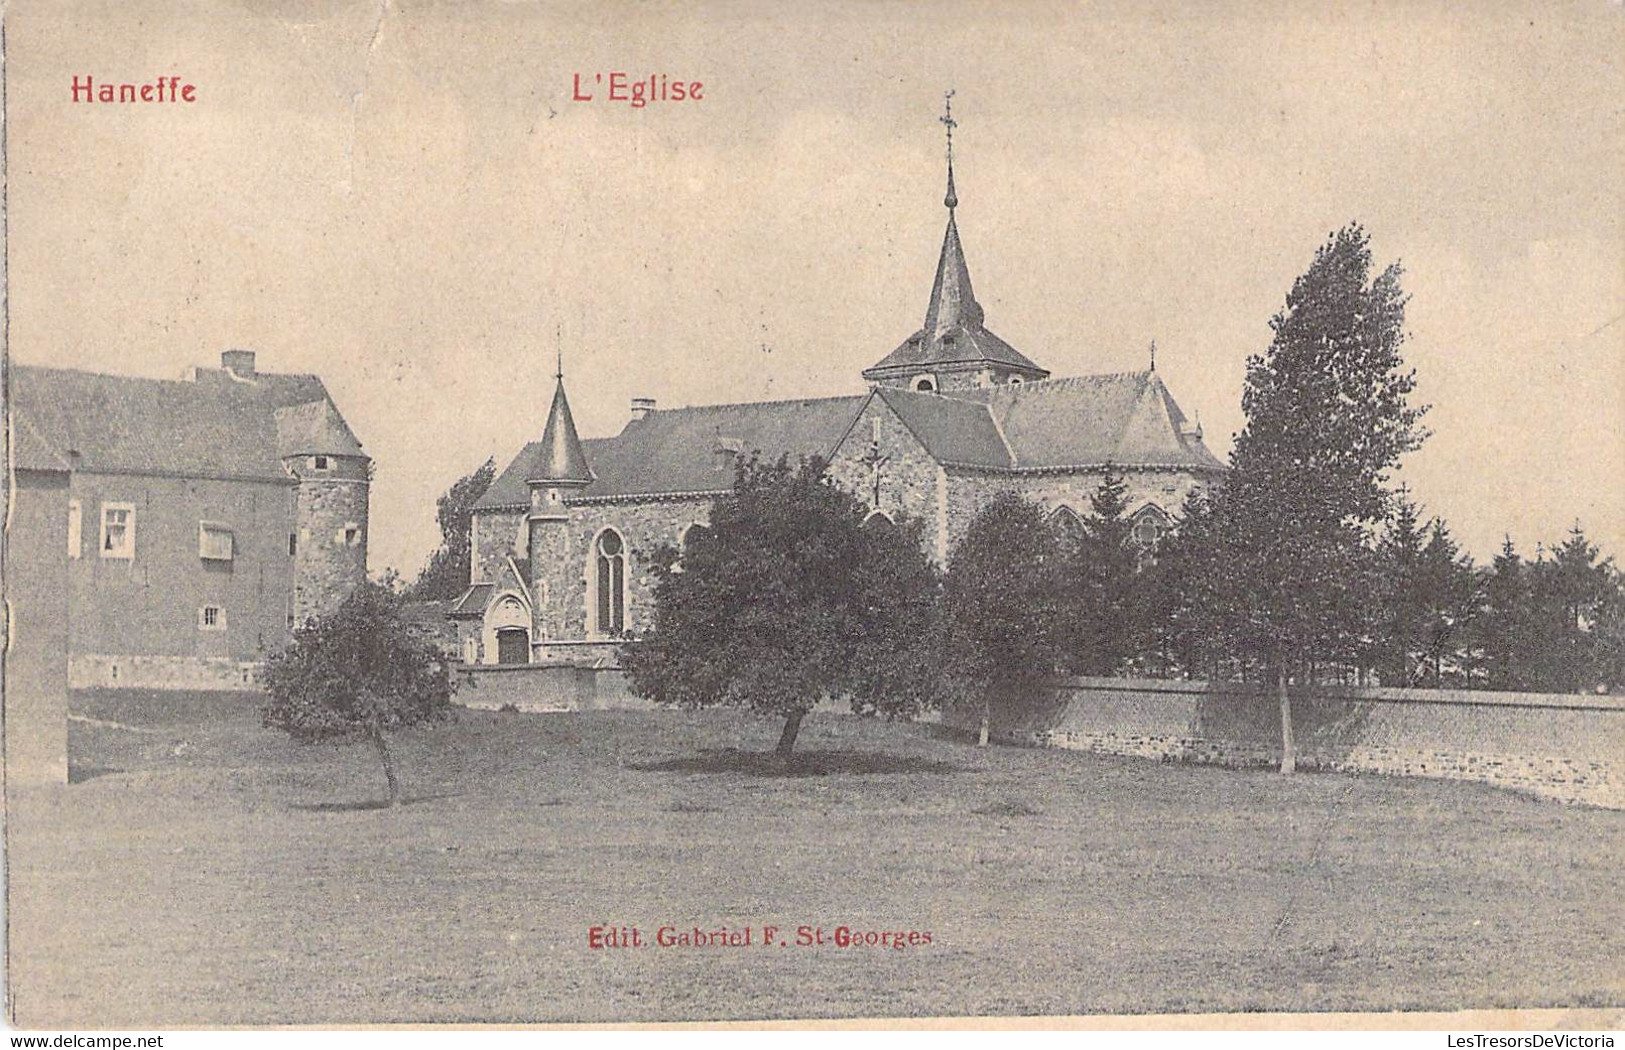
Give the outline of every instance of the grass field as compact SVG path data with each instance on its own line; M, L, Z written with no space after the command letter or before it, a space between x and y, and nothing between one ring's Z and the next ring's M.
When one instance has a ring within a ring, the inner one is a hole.
M363 747L301 747L257 726L251 698L80 693L71 738L76 784L13 794L9 816L12 993L21 1025L59 1027L423 1021L564 1021L1202 1011L1375 1010L1625 1004L1620 878L1625 813L1562 807L1475 785L1334 775L1276 776L1048 751L970 747L933 729L816 715L803 726L800 763L786 770L729 749L769 749L779 727L731 713L463 714L455 724L396 740L408 804L391 811L362 807L383 790L373 753ZM591 926L742 928L764 925L931 932L931 943L910 948L812 946L588 950Z

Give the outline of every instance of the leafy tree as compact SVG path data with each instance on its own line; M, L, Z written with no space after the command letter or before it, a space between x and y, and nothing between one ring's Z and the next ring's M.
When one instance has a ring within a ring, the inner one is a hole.
M411 637L400 609L402 599L377 584L366 583L357 588L336 610L296 630L288 646L268 659L263 678L268 697L262 709L263 726L286 731L299 743L363 738L372 741L386 777L389 806L395 806L400 794L386 735L392 730L449 718L453 688L447 668L434 648Z
M667 546L653 553L656 578L652 629L622 647L621 658L635 692L658 703L692 709L721 705L741 707L786 719L776 752L791 754L803 718L823 696L846 698L856 711L905 718L937 702L932 655L937 580L915 526L865 525L867 507L826 480L824 461L811 458L794 470L782 459L776 464L742 463L732 491L714 502L706 538L682 553Z
M951 556L945 582L944 643L949 682L958 700L980 700L982 712L979 743L987 745L994 694L1011 695L1035 688L1041 679L1056 672L1064 661L1069 638L1063 622L1073 601L1061 541L1039 505L1009 493L998 496L973 519Z
M1239 656L1273 671L1281 710L1284 774L1295 768L1288 679L1311 680L1316 663L1357 665L1365 647L1377 576L1373 535L1390 510L1389 476L1402 455L1418 447L1426 435L1419 422L1425 409L1409 404L1415 377L1402 363L1405 300L1396 263L1372 279L1368 235L1353 224L1332 235L1288 294L1284 308L1270 321L1274 335L1268 350L1249 359L1242 402L1247 421L1234 446L1231 472L1215 504L1214 538L1205 569L1214 575L1218 631Z
M469 586L471 579L471 530L474 505L487 491L495 476L495 461L489 457L481 467L457 481L437 502L437 517L443 540L406 594L413 600L448 600L456 598Z

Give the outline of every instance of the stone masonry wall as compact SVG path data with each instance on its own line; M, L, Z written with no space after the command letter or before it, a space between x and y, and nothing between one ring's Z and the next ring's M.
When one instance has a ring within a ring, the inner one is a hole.
M537 641L543 645L546 659L571 659L557 642L589 639L587 617L589 556L599 535L605 528L613 527L620 533L628 553L626 615L627 628L635 632L645 630L651 621L655 578L652 568L652 552L663 543L679 547L683 533L691 524L708 522L711 505L710 498L572 505L569 520L539 525L538 548L537 570L546 595L533 594L539 620ZM612 650L611 645L588 646L582 651L593 659Z
M517 509L509 511L482 511L474 516L471 531L473 545L471 553L472 577L471 582L486 582L495 580L505 559L511 554L525 554L522 531L526 526L526 510ZM521 564L525 558L519 557Z
M332 610L366 580L370 484L366 477L366 460L359 457L331 457L335 465L331 475L303 474L298 489L295 519L297 531L293 614L297 625ZM354 540L348 539L351 528L355 530Z
M1559 800L1625 809L1625 701L1611 697L1394 689L1322 689L1293 698L1293 722L1299 768L1479 781ZM1278 766L1281 752L1278 700L1231 685L1123 679L1076 678L1061 680L1046 694L995 707L994 736L1013 743L1240 768ZM968 730L980 715L974 710L949 712L946 721Z
M871 399L843 441L831 455L827 476L872 509L880 511L896 522L905 516L924 523L927 546L935 554L941 521L941 507L938 464L880 397ZM864 460L869 457L876 441L878 421L878 452L887 459L880 469L879 504L874 503L874 471Z

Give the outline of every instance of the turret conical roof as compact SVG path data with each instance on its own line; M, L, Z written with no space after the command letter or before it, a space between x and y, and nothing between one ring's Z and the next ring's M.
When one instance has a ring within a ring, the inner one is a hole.
M539 476L529 479L537 482L586 484L592 481L593 477L573 420L561 375L558 375L554 396L542 438Z

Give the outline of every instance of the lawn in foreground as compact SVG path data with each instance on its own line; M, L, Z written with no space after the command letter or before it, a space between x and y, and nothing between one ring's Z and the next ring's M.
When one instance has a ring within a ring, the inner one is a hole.
M1617 885L1625 814L1546 803L1475 785L1334 775L1278 776L1016 748L975 749L925 726L896 726L822 714L808 720L798 747L807 763L780 775L726 749L770 749L779 726L731 713L462 714L456 724L397 738L406 807L364 809L383 786L368 748L299 747L256 725L252 699L121 694L79 694L75 708L101 722L71 725L77 784L13 795L9 817L12 990L19 1023L48 1027L439 1021L604 1021L1111 1012L1365 1010L1625 1003L1618 933L1625 923ZM753 928L764 925L932 932L931 944L910 949L810 947L588 949L591 926Z

